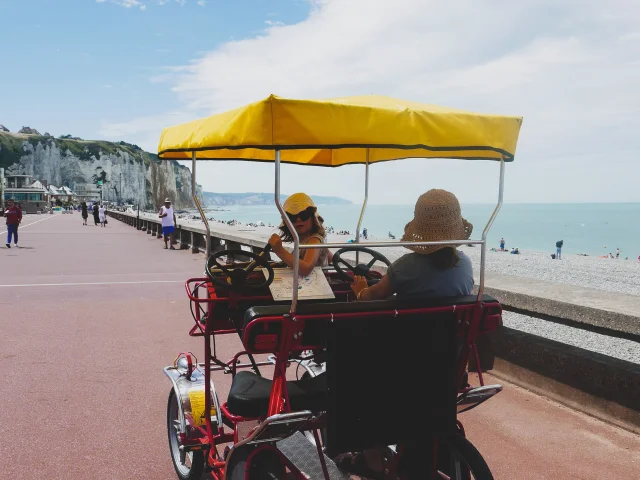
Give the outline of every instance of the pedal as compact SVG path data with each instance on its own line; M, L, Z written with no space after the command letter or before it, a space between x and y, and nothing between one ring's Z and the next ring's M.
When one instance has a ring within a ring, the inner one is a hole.
M288 459L298 469L311 480L322 480L325 478L317 447L310 442L300 431L276 443L278 448ZM350 476L345 472L341 471L332 460L323 454L330 480L350 480Z

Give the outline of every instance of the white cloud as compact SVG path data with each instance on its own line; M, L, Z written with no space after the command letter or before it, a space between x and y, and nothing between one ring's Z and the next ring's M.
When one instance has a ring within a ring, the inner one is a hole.
M205 6L206 4L206 0L198 0L197 4L200 6Z
M638 129L640 70L640 4L632 0L614 0L604 3L593 0L569 0L560 3L549 0L496 1L490 4L468 0L446 3L434 0L353 1L313 0L310 16L298 24L278 25L267 20L268 29L253 38L230 41L184 65L175 67L155 80L167 82L183 104L185 115L195 117L232 108L274 93L282 96L316 98L375 93L465 109L525 116L515 163L507 168L507 201L640 200L640 194L632 182L640 176L640 163L635 160L640 144ZM372 168L372 180L396 202L410 203L423 191L434 185L452 185L463 201L489 201L495 198L494 190L478 186L496 172L484 164L412 161L390 163ZM359 199L360 188L353 192L349 173L341 169L317 174L316 193L339 193ZM260 175L243 175L251 190L265 185ZM249 167L225 165L224 169L245 169Z
M106 1L108 1L117 5L119 5L126 8L130 8L136 6L145 6L138 0L96 0L97 3L103 3Z
M142 11L146 11L148 4L156 4L161 6L173 2L178 4L183 7L187 2L187 0L147 0L144 2L141 0L94 0L98 3L103 3L107 2L115 4L126 8L137 7ZM205 0L199 0L197 5L205 5Z

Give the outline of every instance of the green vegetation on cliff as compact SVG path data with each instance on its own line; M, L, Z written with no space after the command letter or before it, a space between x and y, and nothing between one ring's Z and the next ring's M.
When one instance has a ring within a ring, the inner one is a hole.
M125 142L111 142L100 140L83 140L71 138L69 134L58 138L50 136L17 134L0 131L0 168L7 168L12 165L20 162L20 158L29 152L22 147L26 144L31 144L35 150L39 145L44 148L55 146L64 154L71 154L82 160L98 159L101 154L108 155L120 155L125 152L131 156L134 162L141 162L148 166L152 162L160 163L156 155L142 150L139 146ZM185 168L173 160L174 171Z

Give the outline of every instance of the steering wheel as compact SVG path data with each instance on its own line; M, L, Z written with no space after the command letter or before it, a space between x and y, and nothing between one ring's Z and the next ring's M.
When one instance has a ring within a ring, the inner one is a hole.
M243 289L259 290L270 285L274 278L274 271L269 262L268 252L272 249L268 243L259 254L249 251L234 249L220 251L213 254L207 259L205 266L205 272L214 284L224 288L236 290ZM238 266L232 269L232 264L226 264L220 263L219 258L229 255L245 256L253 259L245 266ZM249 276L259 265L268 271L268 277L260 283L247 283Z
M343 265L354 275L363 276L369 280L373 279L370 274L370 270L377 260L391 267L391 262L382 254L377 251L365 247L357 246L343 248L334 253L333 258L333 266L340 278L350 282L354 279L347 274L343 268L339 265ZM340 258L343 254L348 252L361 252L369 254L373 258L366 264L360 264L353 266L344 259Z

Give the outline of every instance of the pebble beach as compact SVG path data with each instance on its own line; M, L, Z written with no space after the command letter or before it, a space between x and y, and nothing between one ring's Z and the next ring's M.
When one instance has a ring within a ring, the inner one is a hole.
M547 252L523 251L518 255L502 252L488 250L486 267L488 272L534 279L554 283L578 286L612 292L636 295L640 295L640 263L635 259L615 259L569 254L563 254L562 260L553 260ZM232 225L210 221L211 230L234 231L240 235L249 234L257 238L263 238L266 242L271 234L277 232L277 226L257 226L241 224ZM471 247L465 246L460 249L472 259L476 273L480 267L480 247ZM386 257L393 261L409 251L401 247L390 247L382 250ZM339 242L346 242L355 236L349 235L329 234L327 240L332 243ZM184 216L178 219L178 223L202 225L200 220ZM388 238L369 237L368 241L388 241ZM156 214L147 214L154 218Z

